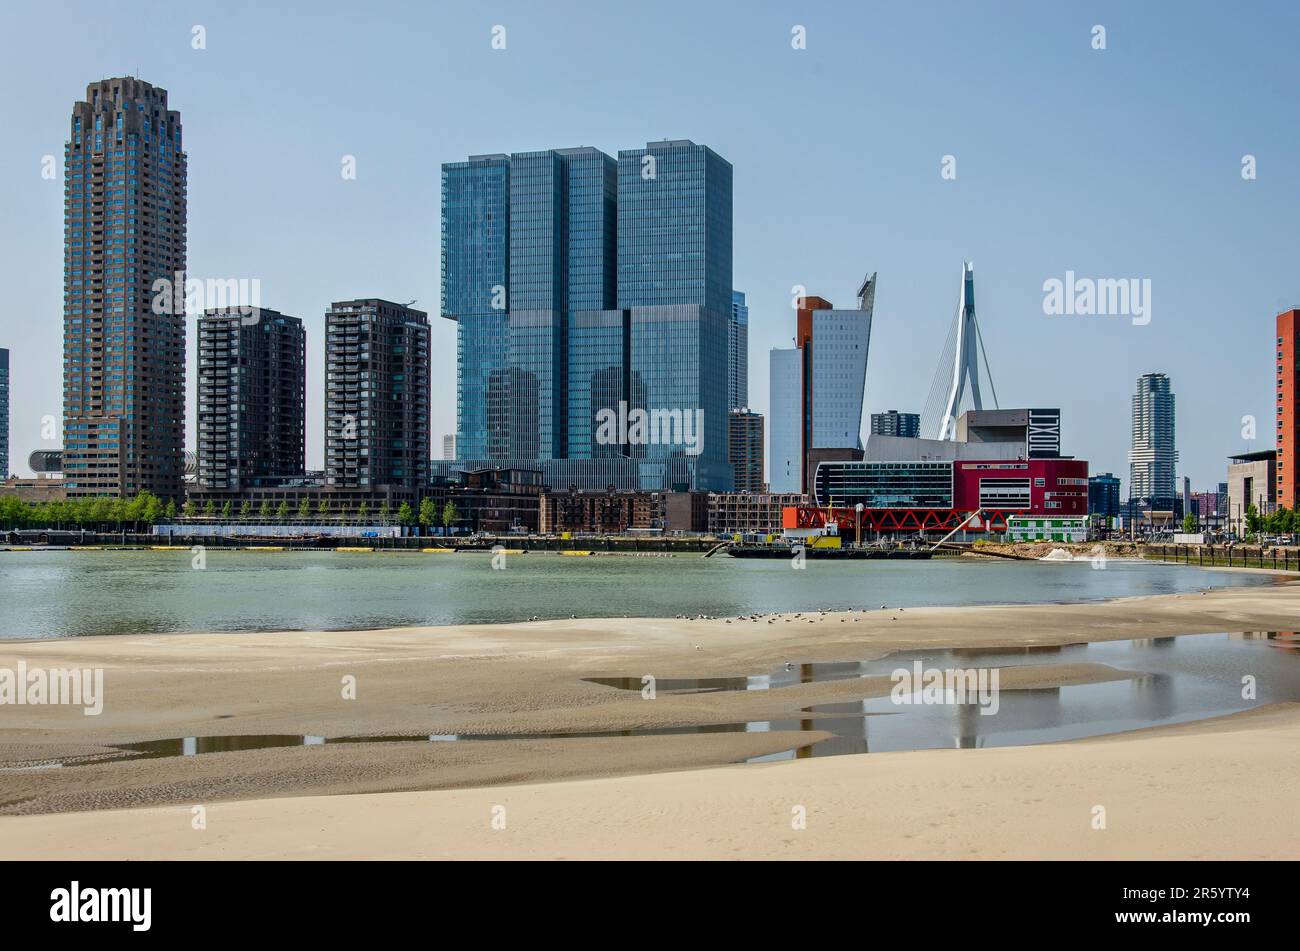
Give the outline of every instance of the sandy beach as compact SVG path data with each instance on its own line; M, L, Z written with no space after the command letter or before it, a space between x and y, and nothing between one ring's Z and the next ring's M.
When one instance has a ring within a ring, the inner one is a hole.
M606 619L349 632L127 636L0 643L0 666L104 667L106 699L102 716L88 717L71 707L7 707L0 746L0 857L360 857L566 858L580 857L1296 857L1300 834L1275 817L1300 775L1300 705L1278 704L1229 717L1076 742L992 749L903 752L737 765L747 758L797 748L820 735L796 732L546 738L537 734L653 729L794 717L808 705L882 695L889 687L883 677L800 684L769 691L659 694L655 700L586 679L744 677L791 665L877 658L898 650L934 647L1032 647L1197 633L1292 630L1300 613L1300 584L1082 604L857 611L738 620ZM118 744L188 736L302 734L329 736L527 733L527 738L475 743L347 743L95 764ZM1003 691L1121 680L1133 674L1097 664L1048 664L1004 670ZM206 829L191 828L195 806L205 809ZM791 828L796 806L806 810L806 829ZM1105 808L1106 829L1092 829L1097 806ZM28 769L55 758L74 768ZM355 678L355 699L345 699L347 678Z

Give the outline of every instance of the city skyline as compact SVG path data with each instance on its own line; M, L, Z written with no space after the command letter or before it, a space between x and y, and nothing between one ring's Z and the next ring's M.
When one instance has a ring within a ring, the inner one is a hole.
M1206 107L1239 91L1230 67L1244 55L1245 37L1229 22L1213 40L1218 58L1186 95L1160 68L1212 42L1189 25L1117 7L1093 15L1110 26L1110 49L1090 50L1087 23L1059 14L1031 10L1023 23L967 24L961 32L925 17L929 41L953 53L929 81L908 70L901 103L873 112L872 131L890 144L876 149L847 129L815 165L726 112L738 91L711 69L700 77L720 94L699 103L687 81L668 76L647 117L610 118L599 106L613 90L579 94L563 113L538 108L539 91L519 89L516 77L546 49L554 52L631 17L648 40L691 48L715 39L725 23L755 65L745 78L761 85L765 69L797 88L776 98L803 121L820 122L835 103L819 104L816 92L845 77L843 42L814 5L805 17L810 42L803 52L788 47L789 15L772 9L745 25L712 11L699 11L700 37L682 37L637 14L593 13L593 23L556 30L524 7L499 15L513 29L507 50L490 49L487 22L460 12L437 21L466 48L447 42L425 66L441 76L467 64L488 71L484 96L517 132L449 106L433 148L365 149L376 120L355 109L357 128L321 144L322 155L275 129L265 104L244 112L228 108L227 91L242 88L231 64L301 27L325 51L347 41L338 23L304 24L274 11L252 17L267 33L255 38L237 16L209 16L207 49L191 49L188 17L176 15L133 26L139 77L166 89L186 118L187 149L208 152L190 176L190 274L261 277L279 308L308 316L308 467L323 466L323 326L320 316L329 301L372 289L429 308L437 298L437 199L426 184L430 163L493 147L573 141L612 146L656 132L710 143L737 166L735 283L748 292L751 360L787 339L789 288L798 282L838 300L851 292L852 276L864 258L887 277L875 328L877 353L914 353L920 372L900 360L872 361L864 411L921 403L933 354L916 343L942 334L953 307L945 277L957 258L981 264L981 318L1006 406L1035 402L1031 368L1061 352L1089 367L1087 374L1053 374L1051 403L1064 407L1073 448L1100 470L1123 471L1128 386L1140 372L1167 371L1196 430L1179 433L1183 473L1201 490L1218 484L1228 453L1272 447L1264 424L1255 442L1241 439L1241 417L1272 418L1262 343L1275 316L1298 298L1279 209L1294 206L1296 183L1279 161L1296 134L1287 125L1261 121L1289 108L1267 82L1252 89L1264 104L1226 118ZM60 154L69 106L96 77L123 74L87 40L73 38L67 58L41 64L17 46L13 62L38 78L31 94L6 103L8 138L2 152L11 214L24 223L22 241L9 237L3 266L20 304L0 318L0 343L15 352L11 468L20 471L30 450L58 448L40 436L44 416L61 417L56 334L23 333L21 321L62 310L57 218L65 169L54 182L40 178L40 157ZM956 36L973 28L987 54L1012 47L1038 65L1035 30L1074 50L1045 81L1057 93L1090 82L1112 121L1066 154L1032 140L1044 101L1011 66L997 66L988 80L1013 99L1008 119L989 116L987 84L966 91L966 113L954 115L934 93L964 60ZM1069 271L1151 277L1155 290L1154 320L1143 328L1122 320L1048 318L1042 312L1042 282ZM1035 250L1013 240L1009 230L1028 223L989 209L1015 187L1026 205L1068 210L1068 241L1034 220ZM1171 144L1193 120L1182 99L1203 104L1193 112L1208 136L1231 142L1209 159L1180 156ZM452 431L456 390L442 371L430 397L435 431ZM1115 220L1144 221L1141 232L1178 232L1183 240L1176 252L1112 230ZM970 134L936 134L927 123L955 117L960 130L984 123L999 147L973 146ZM394 223L393 240L348 241L349 224ZM1214 254L1219 281L1196 282L1187 264ZM1124 108L1125 82L1138 76L1145 85L1145 109ZM887 11L876 30L922 28L907 12ZM187 447L195 448L194 365L188 365ZM55 18L32 10L18 16L39 36L55 30ZM766 410L768 382L760 371L750 378L752 407ZM128 27L87 6L86 19L114 36ZM455 342L438 326L431 346L437 367ZM337 114L308 99L306 121L337 124ZM870 203L878 237L852 220L859 203ZM919 103L931 110L920 128L898 110ZM1241 156L1258 155L1259 179L1241 179ZM1108 157L1100 142L1129 141L1137 152ZM292 251L284 230L308 237L311 256ZM957 179L940 179L940 159L956 154ZM354 181L339 177L340 161L351 154L359 165ZM1201 195L1194 218L1180 208L1190 190ZM288 162L239 158L284 149ZM1220 242L1224 233L1245 233L1244 250ZM1274 10L1279 38L1295 14ZM248 220L284 225L249 235ZM361 102L359 88L339 91L345 104ZM896 62L886 50L867 76ZM275 74L301 61L292 50ZM793 211L799 236L784 226ZM867 164L851 156L866 144ZM70 76L68 60L86 64ZM1213 336L1212 351L1194 344Z

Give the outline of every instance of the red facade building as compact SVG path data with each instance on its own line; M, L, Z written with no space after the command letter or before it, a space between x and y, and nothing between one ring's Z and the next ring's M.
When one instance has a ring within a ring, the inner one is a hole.
M1293 309L1280 314L1276 317L1276 447L1277 451L1276 474L1276 500L1278 505L1294 510L1298 500L1297 469L1297 447L1300 440L1300 420L1297 416L1297 385L1300 368L1298 361L1300 337L1300 310Z

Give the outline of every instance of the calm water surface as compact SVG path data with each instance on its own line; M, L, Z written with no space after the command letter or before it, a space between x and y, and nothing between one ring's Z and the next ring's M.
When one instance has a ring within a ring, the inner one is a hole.
M807 562L804 570L793 570L787 561L688 556L644 558L624 556L563 557L549 552L507 556L504 570L492 570L490 554L207 551L205 569L195 570L189 551L0 551L0 639L208 631L339 630L434 624L505 622L539 618L706 615L869 607L1077 601L1193 591L1215 586L1276 584L1274 576L1112 560L1100 571L1088 563L1018 562L975 559L937 559L927 562Z

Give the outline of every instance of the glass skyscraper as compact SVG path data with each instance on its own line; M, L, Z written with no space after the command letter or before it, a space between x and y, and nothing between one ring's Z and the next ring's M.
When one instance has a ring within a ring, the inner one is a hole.
M442 166L441 196L442 206L441 253L442 314L458 321L457 398L457 449L462 458L487 458L494 434L503 451L506 423L504 389L508 336L506 312L510 261L510 158L505 155L482 155Z
M631 324L629 356L630 373L644 388L642 408L647 410L697 412L703 424L697 453L689 459L691 488L732 489L734 472L728 462L727 448L729 361L729 326L732 304L732 166L710 149L684 139L649 143L644 149L620 151L618 163L618 306L628 311ZM666 468L653 467L684 455L681 445L670 442L642 446L631 454L641 459L642 478L648 486L661 477L680 488Z
M728 340L728 402L730 410L744 409L748 407L748 387L747 383L748 367L748 309L744 292L733 291Z
M664 142L611 157L591 147L476 157L443 166L442 275L444 317L458 321L458 461L464 464L524 465L565 460L593 460L561 469L588 487L634 483L646 488L729 488L727 457L728 323L731 316L731 166L710 150L687 142ZM638 439L622 425L612 434L598 425L603 413L625 416L634 409L691 415L701 430L690 443Z

